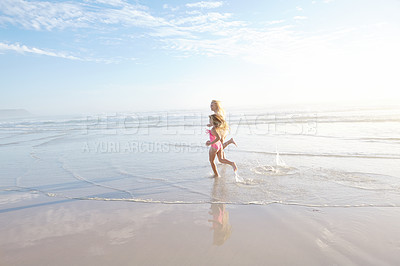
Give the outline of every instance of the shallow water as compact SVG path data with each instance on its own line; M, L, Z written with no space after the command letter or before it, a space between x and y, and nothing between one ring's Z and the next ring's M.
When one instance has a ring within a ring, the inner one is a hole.
M237 178L230 166L217 164L221 177L216 183L212 181L206 142L207 111L185 111L142 113L121 113L66 117L40 117L0 121L0 162L2 170L0 174L0 204L5 204L42 194L50 197L69 198L84 200L105 200L176 204L195 204L217 202L236 204L278 204L307 206L356 207L374 206L389 207L400 207L400 109L391 108L296 110L251 110L230 112L227 116L231 129L227 139L233 136L239 147L230 145L226 152L227 158L236 162L239 169Z

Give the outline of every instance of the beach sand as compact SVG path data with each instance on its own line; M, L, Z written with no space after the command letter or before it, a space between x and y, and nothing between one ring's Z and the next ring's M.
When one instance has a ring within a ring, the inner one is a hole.
M223 204L215 206L208 204L164 204L70 200L48 198L40 195L12 204L8 204L0 209L0 265L398 265L400 261L400 225L400 208L365 207L357 208L316 208L273 204L268 206ZM211 213L218 208L224 209L223 226L213 228L211 220L215 218Z

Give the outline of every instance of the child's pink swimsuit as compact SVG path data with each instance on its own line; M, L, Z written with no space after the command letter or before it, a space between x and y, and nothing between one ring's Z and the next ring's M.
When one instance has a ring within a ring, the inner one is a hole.
M214 148L218 151L221 149L222 149L222 145L221 141L217 141L217 142L211 145ZM217 136L212 135L211 130L207 130L209 134L210 138L210 142L214 141L216 137Z

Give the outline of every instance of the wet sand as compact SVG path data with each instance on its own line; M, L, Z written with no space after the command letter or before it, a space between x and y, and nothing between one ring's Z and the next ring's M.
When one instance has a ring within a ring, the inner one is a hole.
M39 196L0 206L0 265L267 265L398 265L400 261L400 208L316 208L276 205L263 206L249 205L202 204L194 205L175 205L120 202L83 201L56 199Z

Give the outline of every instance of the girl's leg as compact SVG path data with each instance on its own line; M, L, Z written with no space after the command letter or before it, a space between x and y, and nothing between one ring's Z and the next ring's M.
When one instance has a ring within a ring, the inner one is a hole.
M220 149L217 153L218 158L221 163L223 163L228 164L232 166L235 172L237 171L237 167L235 163L226 159L222 158L222 152Z
M214 173L215 177L219 177L219 173L218 172L214 161L215 159L216 153L217 153L215 148L211 147L210 146L209 155L209 159L212 169Z
M221 150L221 158L224 159L225 159L225 154L223 148ZM219 162L222 163L224 163L220 160L219 156L218 158Z

